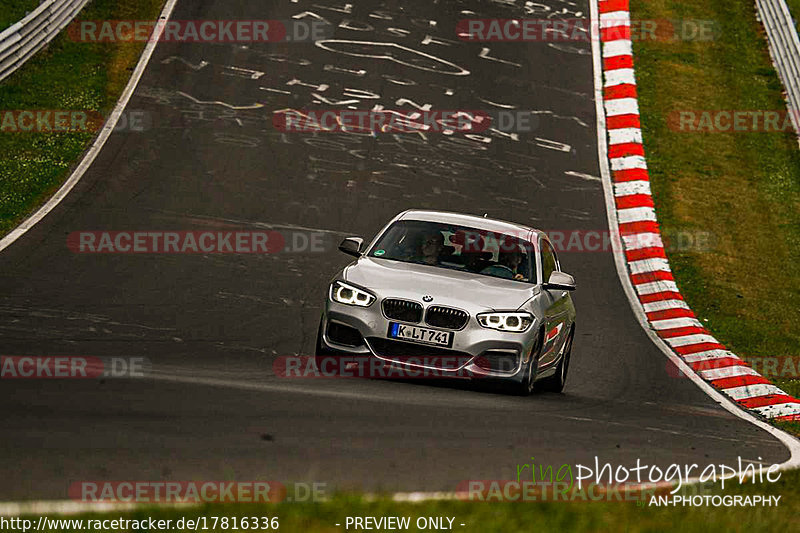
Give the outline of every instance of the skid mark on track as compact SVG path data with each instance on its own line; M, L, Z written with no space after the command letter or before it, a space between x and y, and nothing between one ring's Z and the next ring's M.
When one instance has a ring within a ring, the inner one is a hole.
M594 181L602 183L602 179L600 177L589 174L579 172L575 171L565 171L564 174L570 176L576 177L588 181Z
M34 307L7 305L0 305L0 316L4 315L9 317L2 320L0 323L9 324L17 320L10 317L21 316L32 318L61 320L71 322L86 322L106 326L115 326L140 329L151 331L175 331L175 328L160 327L137 323L120 322L107 315L59 309L40 307Z
M244 227L255 227L267 229L284 229L301 231L318 232L336 235L341 235L350 234L346 231L318 228L287 223L275 223L232 218L192 213L183 213L161 210L151 210L159 213L182 219L195 219L205 221L215 221L220 224L233 225Z
M202 60L196 64L190 62L182 57L178 56L171 56L161 61L162 64L168 64L173 63L176 59L193 70L198 71L209 65L208 61Z
M182 91L178 91L178 94L185 97L193 102L198 104L209 105L217 105L225 107L230 109L237 110L243 110L256 109L264 107L264 105L260 103L256 103L248 105L242 105L238 106L221 101L217 100L211 101L206 101L200 100Z
M462 76L469 75L470 71L453 63L432 55L392 42L384 42L328 39L314 42L316 46L328 51L350 56L390 61L411 68L443 74ZM397 57L397 50L404 54L404 58Z

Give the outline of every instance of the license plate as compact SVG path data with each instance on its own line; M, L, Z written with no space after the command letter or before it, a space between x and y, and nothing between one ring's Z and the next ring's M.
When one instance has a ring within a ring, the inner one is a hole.
M391 322L389 328L388 336L395 339L438 346L449 347L452 345L453 333L421 327L407 325Z

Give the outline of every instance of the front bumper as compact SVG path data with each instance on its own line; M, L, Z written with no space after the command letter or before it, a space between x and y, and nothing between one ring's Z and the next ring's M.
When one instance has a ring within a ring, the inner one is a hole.
M470 315L467 324L459 330L432 327L422 323L412 323L389 319L383 314L380 299L367 308L341 304L327 298L323 318L321 342L327 349L346 354L374 357L387 364L401 368L434 372L443 377L496 378L517 380L522 379L524 369L536 340L537 324L533 324L525 333L512 333L485 328L480 325L474 315ZM431 329L453 332L453 344L447 349L388 338L390 322L419 326ZM347 343L342 343L341 326L352 328L360 334L360 344L354 345L353 336L347 336Z

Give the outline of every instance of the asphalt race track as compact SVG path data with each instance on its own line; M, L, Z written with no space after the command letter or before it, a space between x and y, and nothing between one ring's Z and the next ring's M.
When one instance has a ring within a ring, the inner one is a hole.
M334 1L179 0L173 20L226 19L284 19L309 11L337 26L330 40L316 43L159 43L128 107L150 113L152 128L114 133L80 183L53 212L0 255L0 344L3 355L62 355L146 357L153 371L144 379L1 381L2 426L0 500L67 499L67 486L79 480L259 479L329 483L329 487L411 491L453 490L462 479L515 479L517 464L590 464L595 456L611 464L732 463L738 458L775 464L788 459L788 450L769 434L725 411L687 379L678 378L636 321L620 285L611 251L560 254L563 269L577 278L578 327L566 393L514 397L461 385L358 379L284 379L272 373L276 357L313 353L320 310L330 277L349 260L335 248L344 235L372 236L390 217L407 208L420 207L484 214L550 230L606 230L607 222L599 169L591 49L589 42L477 43L459 41L454 27L461 18L588 17L588 3L547 0L529 12L511 2L466 0L363 1L348 9ZM438 133L366 135L283 133L272 127L273 110L347 107L401 109L428 104L434 109L533 110L539 122L535 131L475 138ZM197 230L270 228L291 235L319 235L325 251L299 250L268 254L78 254L66 247L69 233L87 230Z

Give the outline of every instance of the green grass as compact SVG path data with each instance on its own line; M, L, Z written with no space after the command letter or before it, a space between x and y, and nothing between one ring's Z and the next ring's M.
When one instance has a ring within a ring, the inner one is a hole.
M40 4L39 0L2 0L0 3L0 31L4 30L24 17L28 13L34 10Z
M756 21L754 3L749 0L633 0L630 7L636 19L697 19L718 21L718 29L712 42L667 42L639 41L634 44L643 134L659 221L664 232L704 230L712 232L714 244L711 250L667 250L677 283L691 307L717 337L741 357L800 355L800 166L800 152L794 133L692 133L673 131L667 125L668 113L677 110L785 110L781 83L771 63L761 25ZM797 392L797 384L784 380L788 389Z
M724 491L719 490L719 483L704 489L687 488L686 494L781 495L778 507L718 507L708 506L690 507L676 506L662 507L650 506L645 502L503 502L441 501L414 503L394 502L387 497L368 502L356 494L340 494L323 503L245 504L214 504L180 509L151 507L123 513L85 514L78 518L103 519L122 518L140 520L151 518L177 521L182 517L193 519L205 516L209 531L223 531L221 527L211 528L213 517L236 517L259 516L278 517L280 532L343 532L347 516L387 517L392 516L411 517L412 525L419 516L454 517L454 531L490 533L505 533L539 531L646 532L673 530L703 533L718 531L747 532L795 530L800 506L800 471L784 472L776 483L728 482ZM51 530L55 533L77 530L68 528ZM407 531L419 531L413 525Z
M144 46L144 42L124 43L92 43L74 42L64 31L16 72L0 84L0 110L93 110L108 115L125 86ZM0 235L9 231L58 188L95 136L95 132L85 131L48 133L22 133L0 132ZM156 19L164 0L94 0L83 9L78 17L82 19Z

